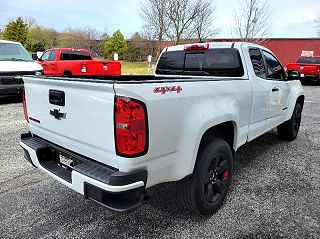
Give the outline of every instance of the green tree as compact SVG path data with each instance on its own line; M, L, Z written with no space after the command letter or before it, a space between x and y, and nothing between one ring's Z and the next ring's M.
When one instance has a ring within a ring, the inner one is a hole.
M57 45L58 32L55 30L51 28L48 28L37 26L30 28L29 33L29 38L30 38L27 42L27 43L31 43L31 45L35 45L35 48L39 49L38 51L42 51L44 50L40 50L41 46L45 49L56 47Z
M14 41L22 43L20 44L25 44L28 38L28 24L24 22L24 20L20 17L18 17L18 18L9 22L5 27L5 29L3 33L3 37L4 39Z
M115 31L112 36L105 42L104 47L104 53L107 58L112 59L114 54L117 53L119 54L119 59L123 59L126 51L126 42L123 35L120 30Z
M25 43L25 48L31 52L43 51L47 50L46 49L42 42L34 40L33 38L28 38Z
M136 32L136 33L132 35L132 36L127 42L127 48L125 56L126 56L126 60L133 61L146 61L148 55L154 55L155 47L156 49L155 43L154 41L150 41L141 36L140 33Z
M132 61L141 60L142 50L142 45L144 40L140 35L139 33L136 33L128 40L126 53L125 56L126 60Z

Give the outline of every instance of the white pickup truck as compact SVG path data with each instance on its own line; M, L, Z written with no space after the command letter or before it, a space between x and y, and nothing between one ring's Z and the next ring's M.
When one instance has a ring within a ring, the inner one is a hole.
M76 78L34 77L24 77L25 87L24 110L29 132L22 134L20 144L24 150L26 159L34 165L57 180L88 198L108 208L119 211L127 211L135 208L144 202L146 189L164 182L177 181L177 196L184 207L199 214L212 214L221 206L228 191L233 171L232 167L234 155L239 147L276 127L280 138L293 141L298 135L304 101L304 94L299 79L299 72L292 71L287 74L280 63L271 51L258 45L246 43L214 43L183 45L165 48L157 64L154 76L128 76Z

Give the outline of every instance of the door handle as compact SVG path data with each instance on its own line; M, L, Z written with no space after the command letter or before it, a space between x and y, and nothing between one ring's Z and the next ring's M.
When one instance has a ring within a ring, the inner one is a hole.
M65 92L63 91L56 90L50 89L49 92L49 102L52 104L60 106L65 106Z
M275 87L273 89L272 87L272 92L276 92L279 91L279 88Z

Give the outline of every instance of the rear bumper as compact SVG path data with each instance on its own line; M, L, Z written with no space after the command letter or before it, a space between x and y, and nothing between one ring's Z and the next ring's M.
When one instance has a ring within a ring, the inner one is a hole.
M320 76L317 74L302 74L301 76L301 80L304 80L315 81L320 79Z
M13 96L17 96L21 95L22 90L23 86L22 84L20 85L0 85L0 98L2 97Z
M142 204L144 200L144 195L147 178L147 171L143 170L127 173L121 172L101 164L56 145L28 133L21 135L20 145L24 149L25 157L33 166L40 169L63 184L83 195L87 198L96 202L110 209L117 211L129 211L136 208ZM73 167L62 166L59 160L59 154L72 159L74 163Z

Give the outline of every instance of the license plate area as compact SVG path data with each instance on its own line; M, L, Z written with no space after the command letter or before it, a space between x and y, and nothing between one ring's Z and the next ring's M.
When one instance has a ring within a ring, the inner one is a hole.
M75 165L75 164L74 160L70 157L67 156L60 153L58 153L58 162L59 166L60 166L66 169L71 170L72 170Z
M72 170L73 170L71 165L69 165L73 159L69 158L69 161L67 155L63 154L66 158L61 157L61 162L59 155L63 155L58 151L54 149L47 146L48 147L43 147L37 150L37 154L40 165L45 169L53 173L54 174L70 183L72 183L72 178L71 174Z

